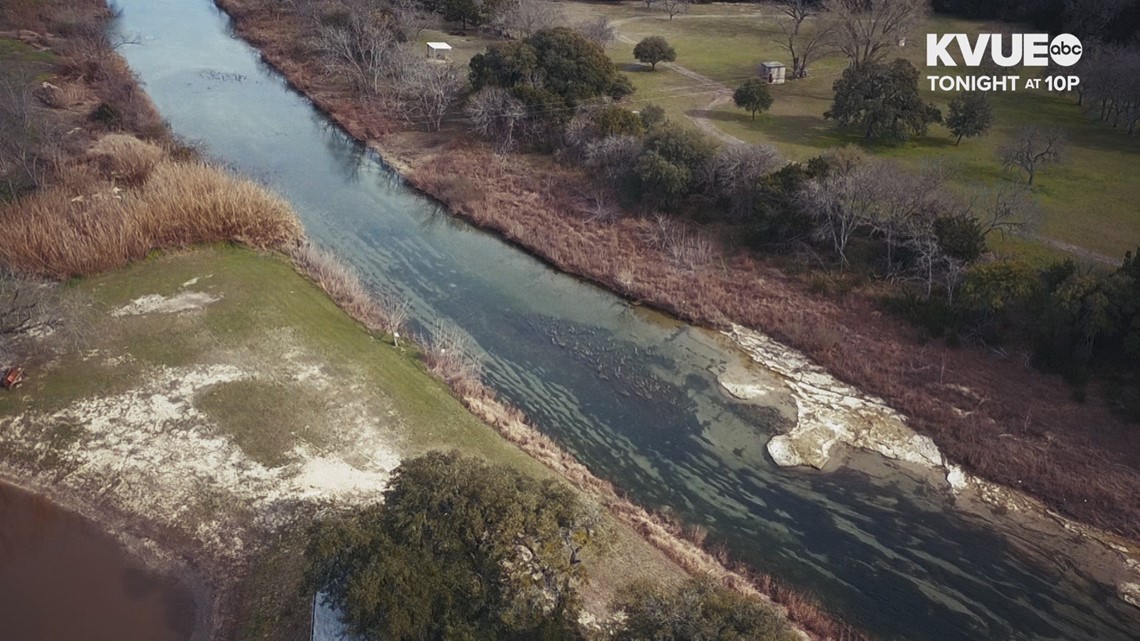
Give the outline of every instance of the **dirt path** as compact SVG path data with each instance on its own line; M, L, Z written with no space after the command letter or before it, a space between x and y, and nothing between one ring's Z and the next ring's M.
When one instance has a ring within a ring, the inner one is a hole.
M665 67L708 88L713 96L703 109L686 112L686 116L704 132L727 144L746 144L745 141L723 131L708 117L711 112L731 99L734 90L720 82L676 63L659 63ZM621 26L633 21L651 18L653 16L639 16L616 20L610 23L616 30L618 41L632 45L638 41L631 36L621 32ZM723 19L727 17L740 18L757 18L764 17L766 13L753 13L739 16L728 16L715 14L677 15L675 19L707 19L716 18Z
M1036 233L1031 233L1026 236L1031 239L1072 254L1084 259L1094 262L1115 267L1119 267L1122 261L1121 257L1112 257L1092 251L1070 243L1065 242Z

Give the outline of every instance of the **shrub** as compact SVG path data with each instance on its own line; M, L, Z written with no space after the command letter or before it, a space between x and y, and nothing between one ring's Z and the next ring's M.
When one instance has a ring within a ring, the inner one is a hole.
M665 110L661 107L651 103L646 105L641 109L639 114L646 130L651 129L666 122Z
M96 108L92 111L89 117L91 121L101 124L110 128L116 128L122 121L123 117L123 113L121 109L115 105L105 101L98 103Z
M598 137L619 136L641 136L645 131L645 126L638 114L621 107L613 106L607 106L596 111L593 115L593 121Z
M790 641L798 636L772 608L755 599L746 597L705 579L693 579L670 589L643 582L634 583L619 594L617 606L626 616L613 637L618 641L631 641L681 639L699 639L711 641L733 641L739 639L748 639L752 641Z
M888 311L927 331L932 338L945 337L949 340L956 336L962 327L962 318L959 309L952 305L944 298L937 296L924 297L908 292L900 295L889 296L882 301L883 307Z
M776 245L807 237L813 229L813 220L797 205L796 196L808 180L824 175L828 168L827 161L813 158L808 164L789 163L773 173L763 176L759 181L752 214L746 221L748 231L746 237L748 244L754 247Z
M966 263L972 263L980 257L985 249L985 238L980 225L976 218L968 215L945 215L935 218L933 225L933 230L942 251L948 256L962 261Z

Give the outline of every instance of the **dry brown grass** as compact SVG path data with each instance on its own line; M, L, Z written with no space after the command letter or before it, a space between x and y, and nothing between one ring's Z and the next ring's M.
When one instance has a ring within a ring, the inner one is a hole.
M432 330L429 336L420 338L419 342L423 347L423 357L428 369L444 380L455 393L461 397L475 396L482 397L491 397L491 393L482 382L482 365L474 355L471 339L456 326L445 324Z
M875 289L853 287L843 293L822 296L811 284L781 272L753 255L714 248L714 258L682 259L692 254L674 231L664 234L655 219L626 217L603 225L576 208L574 196L589 178L538 159L520 158L509 164L494 162L490 151L455 142L441 153L425 154L395 138L391 144L412 169L407 181L428 194L450 194L443 186L455 174L485 186L476 200L445 201L455 212L514 241L563 270L596 281L629 298L651 304L686 320L724 328L730 321L760 330L810 356L838 378L883 399L908 417L914 427L932 437L949 457L981 477L1027 492L1066 515L1126 537L1140 538L1140 440L1131 437L1135 431L1098 402L1075 403L1064 381L1032 369L1021 358L999 358L984 351L925 343L913 330L877 310ZM955 390L960 386L971 389L982 401L965 403Z
M408 316L408 303L388 291L374 294L367 289L356 273L333 256L314 247L307 242L294 247L289 254L297 268L321 288L343 310L371 331L382 331L393 335L402 330Z
M209 164L161 159L154 164L142 184L124 189L91 173L90 169L81 165L66 169L57 183L0 207L0 263L14 270L53 278L62 278L99 273L142 258L154 250L230 240L256 249L285 248L301 240L302 230L289 204L251 181L231 176ZM111 161L112 165L140 171L153 159L153 149L141 144L118 142L111 145L127 151L128 158Z
M129 185L142 185L154 169L164 158L166 154L162 148L155 144L143 141L133 136L124 134L109 134L99 139L89 150L88 155L109 179Z

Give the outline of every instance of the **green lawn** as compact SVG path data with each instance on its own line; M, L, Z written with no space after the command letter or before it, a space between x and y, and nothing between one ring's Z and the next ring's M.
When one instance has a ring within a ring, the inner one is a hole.
M933 126L927 137L895 147L870 146L871 151L910 163L937 161L952 167L957 185L965 190L1023 178L1003 171L995 155L1002 141L1024 124L1042 124L1064 128L1069 148L1063 163L1040 172L1035 190L1043 215L1038 234L1115 258L1140 245L1140 137L1129 137L1085 115L1072 97L1036 90L994 94L995 126L986 136L955 145L947 129ZM659 9L646 9L642 3L571 3L575 17L602 14L619 21L620 33L636 40L648 35L663 35L677 50L677 63L732 87L755 74L758 62L769 60L787 61L787 54L776 42L782 35L771 14L757 17L748 14L773 9L749 5L694 5L690 16L670 19ZM864 144L859 133L842 131L821 117L832 101L831 85L845 66L845 59L833 56L813 63L810 78L772 87L775 101L771 110L754 120L728 102L710 111L706 116L727 133L748 142L773 144L790 160L803 160L840 144ZM638 90L634 104L652 102L662 105L673 120L688 123L686 116L705 108L715 95L715 89L667 69L643 72L632 57L633 45L616 41L608 53L626 69ZM999 28L995 24L933 16L897 52L920 68L922 93L945 111L952 93L931 93L925 80L925 32L988 32ZM1013 251L1032 259L1059 256L1058 250L1027 243L998 242L994 248Z
M335 306L326 294L297 273L285 258L221 245L156 256L114 272L70 283L65 294L82 303L82 337L77 347L57 343L58 354L43 350L23 364L30 377L17 392L0 394L0 420L17 415L62 416L60 410L97 399L93 412L102 411L103 400L126 394L149 394L147 385L174 372L172 391L189 375L222 367L239 367L244 376L196 387L192 407L210 419L214 427L173 422L161 430L214 430L231 440L251 460L278 471L296 464L298 447L334 454L353 466L367 464L355 448L379 438L404 458L435 448L455 449L541 477L553 474L468 412L441 382L426 372L415 351L373 336ZM242 639L289 639L306 625L308 601L301 588L303 528L276 534L262 557L252 564L241 601ZM604 560L588 560L594 581L584 594L595 610L630 580L640 577L671 581L683 572L629 528L614 522L615 542ZM49 454L85 444L87 425L71 425L57 418L35 436L3 435L18 439L0 448L4 459L66 474L66 463ZM125 315L121 311L147 297L174 299L189 292L208 296L210 301L186 312ZM221 458L213 462L221 479L247 464ZM180 521L193 532L199 512L186 512ZM231 509L224 504L212 507L220 512Z

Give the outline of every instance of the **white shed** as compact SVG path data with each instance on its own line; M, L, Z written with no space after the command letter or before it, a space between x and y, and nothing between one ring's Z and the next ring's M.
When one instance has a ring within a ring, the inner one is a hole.
M449 58L452 47L448 44L444 42L427 42L427 52L428 58L441 60Z
M767 81L768 84L783 84L785 81L785 68L784 64L774 61L762 62L759 67L760 76Z

